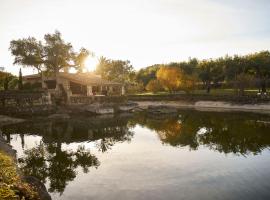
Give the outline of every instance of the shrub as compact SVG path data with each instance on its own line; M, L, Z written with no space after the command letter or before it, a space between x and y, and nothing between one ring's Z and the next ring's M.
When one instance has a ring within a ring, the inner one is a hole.
M16 166L12 158L2 152L0 152L0 200L19 199L37 200L39 199L38 195L30 185L26 183L22 182L16 170Z
M146 87L146 90L154 93L158 92L162 90L162 87L159 81L157 80L153 80L149 81L149 82Z

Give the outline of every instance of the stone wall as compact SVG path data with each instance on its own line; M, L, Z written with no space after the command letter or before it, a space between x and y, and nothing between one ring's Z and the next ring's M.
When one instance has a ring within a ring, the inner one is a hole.
M15 90L13 91L0 91L0 113L3 114L41 114L49 112L50 113L52 109L52 104L51 97L50 93L43 91L21 91Z
M13 91L1 91L0 94L1 107L24 106L47 105L52 105L50 93L43 91L21 91L15 90Z
M126 97L122 96L71 96L70 99L70 104L84 104L101 103L122 103L126 101Z

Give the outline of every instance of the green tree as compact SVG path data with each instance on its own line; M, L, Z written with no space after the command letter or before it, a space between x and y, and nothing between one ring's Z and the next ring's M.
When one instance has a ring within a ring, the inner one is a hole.
M30 37L22 39L14 40L13 39L10 43L10 47L9 48L11 52L11 54L15 57L14 60L14 64L18 64L23 66L35 68L38 72L42 71L42 65L44 62L43 58L44 58L43 46L41 42L42 41L38 41L33 37Z
M38 41L33 37L27 37L29 38L25 38L11 41L9 49L10 49L11 53L14 57L14 61L13 64L21 65L24 67L30 67L36 69L41 76L42 81L43 80L43 76L42 72L44 69L44 48L41 42L42 41Z
M37 41L34 37L25 38L27 39L12 40L10 44L10 49L13 56L15 55L14 64L19 64L27 67L31 67L36 68L38 72L42 74L42 70L50 73L54 73L56 78L56 88L58 88L58 84L59 74L60 71L67 71L72 67L79 71L83 70L85 60L91 52L82 47L78 53L73 50L73 46L71 44L64 41L60 32L56 31L52 34L45 34L44 38L45 42L44 45L41 41Z
M46 66L46 70L55 74L56 80L56 87L58 87L58 83L59 73L62 70L67 72L72 67L78 70L78 71L82 71L84 66L85 59L88 57L89 53L85 48L81 48L80 52L78 53L77 53L73 50L73 46L69 43L65 42L62 38L61 34L59 31L55 31L55 33L51 34L45 34L44 39L45 39L44 50L44 65Z
M252 82L254 82L254 75L253 77L254 72L252 72L250 60L247 56L241 56L235 55L234 57L230 57L226 56L224 59L224 63L225 69L224 67L225 80L229 83L233 83L233 87L238 91L238 94L243 95L244 93L244 88L249 86L251 87L252 86Z
M259 81L259 88L260 92L265 93L267 85L266 86L267 81L270 77L270 52L268 51L263 51L258 53L252 54L246 57L250 60L251 69L253 70L254 74Z
M211 84L212 82L216 84L224 79L223 70L222 65L218 64L218 62L213 60L204 60L199 63L199 76L200 78L203 82L206 87L206 92L209 93L210 93L211 88Z
M145 68L140 69L136 74L136 77L135 78L138 83L143 83L144 86L148 86L147 85L151 80L155 80L156 79L156 75L157 71L164 65L157 64L155 65L149 66Z
M18 83L18 81L17 77L11 74L12 73L4 72L0 72L0 90L1 90L5 89L3 90L15 89Z
M107 79L105 80L115 81L123 83L130 83L134 81L135 76L135 72L132 65L131 66L130 61L126 60L127 61L118 60L114 60L106 59L105 57L101 57L100 59L99 57L99 62L97 66L96 73L102 76L102 78Z

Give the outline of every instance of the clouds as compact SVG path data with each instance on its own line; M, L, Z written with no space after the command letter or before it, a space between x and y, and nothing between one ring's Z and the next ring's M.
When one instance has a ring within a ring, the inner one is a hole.
M45 1L39 0L0 0L0 40L0 65L12 65L12 59L8 50L9 40L24 37L31 35L41 39L44 34L58 29L63 33L63 37L77 48L83 46L93 51L98 55L103 55L115 59L129 59L137 68L156 63L181 60L190 57L215 57L230 54L252 52L269 48L270 32L269 24L270 16L270 1L266 0L188 0L113 0L49 0ZM14 67L10 69L16 72L17 68Z

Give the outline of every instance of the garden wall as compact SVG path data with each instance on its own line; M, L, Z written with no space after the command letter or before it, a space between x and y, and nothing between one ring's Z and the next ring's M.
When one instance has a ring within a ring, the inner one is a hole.
M25 115L49 113L52 111L52 105L51 96L48 92L42 91L21 91L15 90L13 91L0 91L0 113L3 114L25 114Z
M126 99L126 97L122 96L71 96L70 99L70 104L74 105L83 104L103 103L121 103L125 101Z

